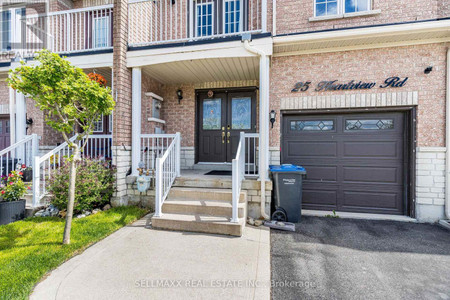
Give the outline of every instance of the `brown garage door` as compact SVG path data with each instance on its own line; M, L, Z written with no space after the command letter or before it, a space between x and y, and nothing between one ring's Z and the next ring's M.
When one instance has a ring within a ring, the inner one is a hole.
M394 214L404 214L404 144L405 134L404 115L400 113L367 113L365 114L320 115L313 116L297 115L285 115L283 119L282 154L282 162L303 165L307 171L307 178L304 182L303 197L303 208L311 209Z

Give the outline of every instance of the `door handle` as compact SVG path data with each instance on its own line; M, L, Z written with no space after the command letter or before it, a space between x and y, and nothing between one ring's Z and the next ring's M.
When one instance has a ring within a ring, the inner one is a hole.
M227 143L230 143L230 132L227 132Z
M225 141L225 133L223 130L222 135L222 142L224 145Z

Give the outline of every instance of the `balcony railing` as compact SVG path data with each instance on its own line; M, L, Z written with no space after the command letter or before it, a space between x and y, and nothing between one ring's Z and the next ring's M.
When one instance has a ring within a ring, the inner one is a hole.
M262 31L262 14L264 13L261 5L263 0L158 0L152 1L132 0L129 4L129 46L135 46L187 41L237 35L246 32L256 33Z
M113 44L112 38L113 18L113 4L108 5L61 11L38 15L26 15L22 21L22 28L23 38L26 42L23 51L24 56L31 55L35 52L45 48L58 53L65 53L105 49L111 48Z

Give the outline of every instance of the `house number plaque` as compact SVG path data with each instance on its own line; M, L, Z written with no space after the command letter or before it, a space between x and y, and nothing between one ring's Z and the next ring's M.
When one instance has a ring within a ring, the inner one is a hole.
M344 83L342 83L337 80L332 81L322 81L316 84L315 89L313 89L317 92L326 91L351 90L364 90L371 89L377 86L377 82L366 82L362 81L354 80ZM408 80L408 77L403 78L397 77L388 77L378 88L397 88L405 86ZM297 82L291 92L306 92L311 87L312 83L311 81L305 81L303 82Z

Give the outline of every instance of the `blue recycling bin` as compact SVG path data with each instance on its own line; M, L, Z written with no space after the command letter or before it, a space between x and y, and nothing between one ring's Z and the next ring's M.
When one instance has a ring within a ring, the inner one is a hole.
M302 193L302 183L303 179L306 175L306 169L300 166L289 164L284 164L282 165L272 165L269 167L274 186L274 199L272 209L272 219L277 221L297 223L301 221Z

